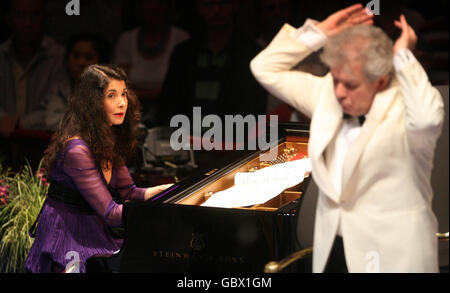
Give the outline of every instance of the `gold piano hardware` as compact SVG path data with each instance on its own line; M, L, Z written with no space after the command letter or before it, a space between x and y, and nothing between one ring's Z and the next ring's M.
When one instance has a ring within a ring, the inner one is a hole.
M218 169L216 168L211 170L208 172L204 174L207 176L209 176L216 172Z
M214 194L214 193L210 191L208 193L207 191L204 195L205 199L205 201Z
M285 258L279 261L272 261L266 264L264 271L266 273L276 273L280 272L285 268L291 264L304 258L312 254L312 248L308 248L295 252L291 254Z
M286 147L277 153L282 153L273 160L269 161L264 161L260 162L260 168L268 167L277 164L284 163L290 160L297 155L297 153L302 151L296 149L293 147ZM306 154L304 158L307 158Z
M438 238L438 240L447 240L448 242L449 238L449 232L445 232L447 233L436 233L436 235Z
M164 164L169 167L176 169L177 167L177 165L172 163L168 161L163 161Z
M283 158L287 161L299 154L303 154L307 157L308 144L305 142L294 138L290 138L289 141L282 142L278 147L278 154L282 154L275 159L276 160L266 162L260 161L259 156L256 157L226 174L219 180L217 180L205 186L193 193L177 202L177 204L200 206L203 203L213 194L231 187L234 185L234 178L236 173L241 172L252 172L265 167L264 163L271 167L275 162L281 162ZM265 211L274 211L282 206L300 198L302 194L300 190L303 183L285 190L278 196L262 204L255 205L250 207L242 207L236 209L245 209ZM217 169L213 169L204 175L210 175L217 171Z

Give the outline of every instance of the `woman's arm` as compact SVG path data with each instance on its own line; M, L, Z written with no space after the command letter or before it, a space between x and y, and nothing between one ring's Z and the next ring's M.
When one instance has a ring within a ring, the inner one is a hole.
M167 189L173 185L174 184L162 184L164 185L160 185L152 187L146 189L145 196L145 200L147 200L157 194Z
M103 218L108 225L113 226L120 226L122 223L122 205L115 203L96 165L92 154L86 145L76 145L67 151L64 160L64 172L70 177L76 188L87 202L99 216Z
M157 186L146 188L142 188L136 187L127 167L123 161L122 161L121 165L115 169L115 173L114 180L110 183L112 183L114 188L119 192L120 197L124 200L146 200L164 190L171 186L172 184L159 185Z

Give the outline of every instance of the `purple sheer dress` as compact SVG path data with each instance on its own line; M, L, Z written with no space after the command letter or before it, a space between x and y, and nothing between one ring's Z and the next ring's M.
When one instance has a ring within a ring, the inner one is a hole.
M39 218L35 234L35 239L25 263L25 269L32 272L63 272L67 265L75 260L73 251L80 261L79 272L85 272L85 263L88 258L97 254L111 254L120 249L121 241L113 238L109 227L122 226L122 205L118 204L113 200L106 181L101 171L95 164L93 156L87 145L81 139L75 139L68 142L65 148L58 155L52 171L52 179L59 182L68 187L78 190L86 201L92 208L92 212L86 212L64 203L47 198ZM145 188L137 188L134 183L125 164L119 166L113 166L112 175L109 186L116 189L121 199L126 200L130 199L144 200Z

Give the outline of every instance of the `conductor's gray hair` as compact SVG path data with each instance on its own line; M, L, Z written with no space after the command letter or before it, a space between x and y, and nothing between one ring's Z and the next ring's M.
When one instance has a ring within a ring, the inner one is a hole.
M357 61L362 62L365 76L369 82L373 82L379 77L385 75L393 75L393 65L392 61L393 55L393 42L380 28L368 25L358 25L345 29L340 33L330 38L325 46L320 58L330 68L338 66L342 66Z

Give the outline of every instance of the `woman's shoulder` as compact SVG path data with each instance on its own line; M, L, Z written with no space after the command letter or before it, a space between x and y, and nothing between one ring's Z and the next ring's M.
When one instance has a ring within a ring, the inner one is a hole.
M78 137L74 137L67 140L64 145L62 153L60 158L65 164L74 165L78 165L80 164L84 166L87 164L90 166L94 164L94 156L92 152L86 142L82 139Z
M87 144L81 137L77 136L73 136L65 141L64 148L64 153L73 152L84 152L82 153L90 152L89 148Z
M80 162L90 161L89 162L93 161L92 153L89 148L85 141L79 137L72 137L65 140L63 145L61 149L60 149L56 158L55 165L56 169L60 172L64 172L64 166L68 164L70 165L77 164Z

